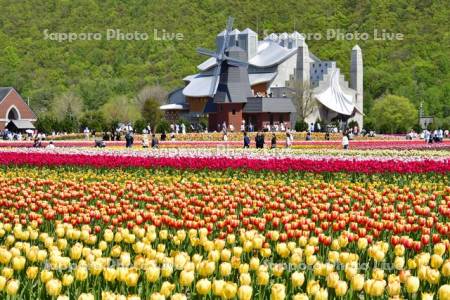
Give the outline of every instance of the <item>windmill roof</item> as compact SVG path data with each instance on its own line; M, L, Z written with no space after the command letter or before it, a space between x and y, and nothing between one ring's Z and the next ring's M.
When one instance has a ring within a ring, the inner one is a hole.
M282 62L289 57L296 53L296 49L290 49L286 48L271 40L265 40L263 41L259 41L257 49L257 54L249 60L249 64L260 68L273 66ZM204 71L208 70L216 65L216 59L211 57L204 61L204 62L197 66L199 70Z
M210 95L210 89L212 82L213 76L205 76L201 74L196 74L191 80L189 84L183 89L183 95L190 97L206 97ZM250 85L253 85L265 82L269 82L275 77L277 73L257 73L255 74L249 74L249 79ZM219 79L216 83L218 84Z

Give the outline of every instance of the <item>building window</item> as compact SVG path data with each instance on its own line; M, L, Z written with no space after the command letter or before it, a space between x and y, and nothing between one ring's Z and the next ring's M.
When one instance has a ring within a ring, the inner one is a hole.
M325 67L327 67L327 63L325 63Z
M8 116L8 120L17 120L19 119L19 115L17 110L13 107L9 110Z
M321 64L319 64L319 67L321 67Z
M234 115L236 114L236 110L234 108L232 111L233 116Z

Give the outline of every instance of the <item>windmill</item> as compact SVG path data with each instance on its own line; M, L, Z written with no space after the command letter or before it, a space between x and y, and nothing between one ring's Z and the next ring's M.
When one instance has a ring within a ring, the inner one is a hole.
M209 95L212 99L216 92L217 84L217 80L221 74L223 63L236 67L246 68L248 67L248 63L242 60L230 57L226 53L226 51L229 47L229 42L234 20L232 17L228 17L227 23L224 35L224 39L220 49L216 52L202 48L198 48L197 51L200 54L215 58L217 65L213 73Z

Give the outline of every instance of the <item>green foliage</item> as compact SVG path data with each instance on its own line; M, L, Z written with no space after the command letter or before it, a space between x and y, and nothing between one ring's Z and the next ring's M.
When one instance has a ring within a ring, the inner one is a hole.
M157 126L156 127L156 132L158 133L162 133L163 131L167 133L171 132L170 131L170 125L168 121L166 120L161 120Z
M158 123L159 124L163 116L163 112L159 109L160 105L156 100L152 99L147 99L149 100L146 100L142 108L142 116L145 121L150 124L151 127L155 127Z
M215 35L223 30L228 15L235 16L235 27L242 29L249 27L258 32L260 39L270 32L291 32L295 29L304 33L319 33L323 36L320 40L308 39L307 43L312 53L325 60L335 60L348 81L351 49L357 42L363 50L365 112L369 113L375 99L391 93L409 98L417 107L422 100L426 114L442 118L450 117L450 55L448 27L449 6L447 1L431 1L413 0L409 1L387 0L360 1L348 0L299 1L290 0L278 2L274 7L273 1L263 0L258 2L234 0L198 1L175 0L167 1L96 0L86 1L1 1L2 15L0 19L0 62L1 86L14 86L25 98L30 97L32 108L40 114L50 111L53 100L68 91L81 99L86 111L95 111L121 94L134 99L145 86L161 86L167 90L183 85L182 77L198 72L195 66L206 59L194 51L198 47L214 48L215 44ZM60 32L99 32L104 36L102 40L62 42L46 39L44 33L45 28L49 33ZM105 39L107 28L117 28L124 32L147 32L149 40L121 41ZM343 32L367 32L371 36L366 40L348 40L326 39L327 29L339 29ZM404 34L404 40L374 40L373 29ZM153 39L153 29L166 32L183 34L183 40L158 41Z
M87 127L92 131L94 130L98 132L102 131L106 131L110 130L110 125L105 118L102 112L100 111L94 111L90 112L86 112L80 120L80 129L83 130Z
M355 126L359 126L358 125L357 121L353 120L351 120L348 124L348 128L354 128Z
M38 118L34 125L39 132L47 134L51 134L52 132L53 131L58 129L59 125L59 124L58 120L54 117L46 115L43 115Z
M296 120L295 126L295 130L298 132L302 132L307 130L308 128L308 124L303 120L298 120L297 122Z
M392 95L388 95L375 101L374 105L370 114L369 113L369 118L377 131L384 133L404 133L412 129L418 122L418 109L413 105L409 99L401 96Z
M137 119L139 120L136 120L133 126L135 132L140 133L142 133L145 127L146 127L146 123L145 120L141 119Z

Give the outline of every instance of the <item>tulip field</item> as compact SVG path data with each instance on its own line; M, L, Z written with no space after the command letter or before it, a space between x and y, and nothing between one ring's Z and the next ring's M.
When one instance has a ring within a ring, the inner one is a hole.
M0 148L0 299L7 299L289 299L450 299L450 152L444 149L405 150L394 148L390 149L345 151L334 149L278 151L234 150L230 152L220 150L187 148L172 152L168 149L150 150L97 150L72 147L51 149Z

